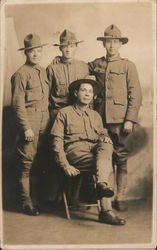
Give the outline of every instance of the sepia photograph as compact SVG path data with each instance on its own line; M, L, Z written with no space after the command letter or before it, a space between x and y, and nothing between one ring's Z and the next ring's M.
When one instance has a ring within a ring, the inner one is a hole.
M156 0L98 0L1 0L0 4L1 24L0 52L1 68L0 72L1 82L0 88L1 126L1 158L0 238L0 246L2 250L65 249L157 249L157 220L156 213L157 209L156 144L156 9Z

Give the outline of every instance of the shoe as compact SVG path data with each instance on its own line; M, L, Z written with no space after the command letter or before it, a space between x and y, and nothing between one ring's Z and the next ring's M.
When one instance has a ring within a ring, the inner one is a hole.
M106 211L101 211L99 214L99 222L106 224L117 225L125 225L126 221L125 220L120 218L117 216L111 211L105 212Z
M113 208L119 211L126 211L127 210L127 206L126 201L121 201L115 200L113 203Z
M24 206L23 209L23 213L31 216L37 216L41 214L39 212L36 208L32 207L31 207L27 205L28 206Z
M107 184L103 183L98 183L97 186L97 198L100 199L104 197L109 198L113 196L114 194L114 192L112 188L107 186Z

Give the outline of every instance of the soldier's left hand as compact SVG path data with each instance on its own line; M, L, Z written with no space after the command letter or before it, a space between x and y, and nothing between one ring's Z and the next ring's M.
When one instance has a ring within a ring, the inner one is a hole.
M125 121L123 131L125 134L129 134L132 133L133 129L133 122L129 121Z

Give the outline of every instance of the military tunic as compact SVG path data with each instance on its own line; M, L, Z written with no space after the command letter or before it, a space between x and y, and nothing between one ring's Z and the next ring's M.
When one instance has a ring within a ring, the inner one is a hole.
M33 66L26 62L24 65L19 68L11 78L12 90L12 104L15 111L19 127L19 132L17 142L17 148L20 160L19 176L19 180L21 187L21 193L22 199L24 204L31 204L29 183L29 179L30 171L36 176L36 169L32 168L37 157L38 153L40 154L44 152L41 148L43 145L45 139L45 135L48 127L49 119L48 103L49 93L49 84L46 73L46 70L42 68L38 65ZM29 129L32 129L34 133L34 140L30 142L26 141L24 137L24 132ZM40 141L40 147L38 146ZM42 160L42 156L40 155L40 156Z
M123 132L123 125L126 120L131 121L134 123L136 123L138 119L138 114L142 99L141 89L140 85L137 71L135 65L130 61L126 59L123 59L119 56L115 58L108 58L102 57L95 60L89 63L89 70L90 74L95 75L97 81L101 82L102 90L95 102L95 109L99 112L103 119L104 125L108 130L109 134L113 140L115 151L115 157L118 164L127 161L127 149L123 142L126 136Z
M63 58L56 64L51 63L47 68L47 75L51 85L51 94L50 98L51 108L52 118L54 113L55 116L59 109L64 107L68 105L69 104L68 95L68 88L71 82L72 82L78 79L85 78L89 73L87 64L81 61L75 60L73 60L69 62L64 62Z
M90 74L95 75L97 81L101 83L102 87L102 91L98 97L96 101L96 108L101 115L103 116L105 124L122 123L127 120L134 122L137 122L138 113L141 103L142 98L140 85L137 71L135 65L130 61L119 56L115 58L108 58L102 57L95 60L89 63L89 70Z

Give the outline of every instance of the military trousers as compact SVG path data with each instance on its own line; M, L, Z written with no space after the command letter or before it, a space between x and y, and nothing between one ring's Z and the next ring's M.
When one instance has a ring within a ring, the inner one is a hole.
M107 126L108 132L113 142L113 164L116 164L117 168L116 174L117 194L117 195L116 199L120 201L121 200L126 200L127 179L127 161L130 154L130 150L131 150L127 141L127 139L128 135L123 132L123 124L108 124Z
M65 147L65 150L67 158L70 164L74 166L80 170L92 168L94 167L95 169L96 174L97 182L104 182L108 183L108 180L110 175L112 171L112 155L113 149L112 144L108 144L103 142L95 143L87 141L81 141L72 143Z
M112 158L113 148L112 144L102 143L104 142L94 143L86 141L80 141L71 144L66 147L65 148L66 155L69 162L72 165L79 169L80 171L86 169L94 168L96 175L96 179L97 183L100 182L104 182L108 184L110 187L110 178L113 171L112 164ZM106 211L112 210L111 200L112 199L103 197L100 201L101 210Z
M49 120L49 112L47 111L44 112L40 111L33 111L32 109L27 111L28 113L28 118L32 129L34 133L34 140L30 142L24 140L24 133L21 132L18 137L17 142L17 148L19 159L19 182L20 194L23 207L27 205L32 206L32 204L37 202L38 197L38 182L39 174L43 164L46 164L48 149L48 142ZM32 184L31 186L30 183L30 176L32 176L31 181L32 179ZM32 186L32 191L30 188ZM33 196L34 198L34 203L33 200Z

